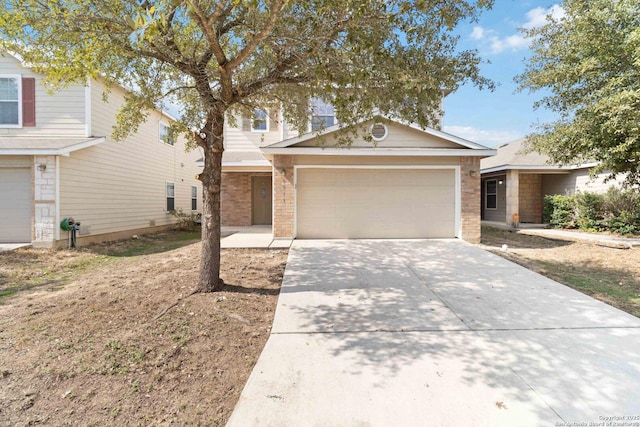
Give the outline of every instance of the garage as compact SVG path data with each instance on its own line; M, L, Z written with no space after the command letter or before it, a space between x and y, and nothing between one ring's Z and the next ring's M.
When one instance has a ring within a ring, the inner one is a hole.
M31 172L31 168L4 168L0 167L0 212L2 212L2 217L0 220L0 243L18 243L31 242L31 203L32 197Z
M296 238L452 238L457 236L457 199L456 167L418 167L350 167L346 168L336 167L300 167L296 169Z

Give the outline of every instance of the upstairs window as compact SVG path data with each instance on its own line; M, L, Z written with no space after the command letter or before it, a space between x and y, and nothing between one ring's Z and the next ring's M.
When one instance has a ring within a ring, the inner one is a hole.
M266 111L262 109L255 109L252 116L251 121L251 130L254 132L269 132L269 119L268 115Z
M497 180L486 180L485 183L485 195L486 199L485 204L486 209L494 210L497 209Z
M21 92L21 76L5 75L0 75L0 127L19 127L22 125Z
M334 107L330 104L319 98L313 98L311 102L312 106L311 131L315 131L332 126L336 124L335 111Z
M164 123L160 122L159 125L159 139L166 144L170 145L174 145L175 143L175 139L173 133L170 128L169 126Z

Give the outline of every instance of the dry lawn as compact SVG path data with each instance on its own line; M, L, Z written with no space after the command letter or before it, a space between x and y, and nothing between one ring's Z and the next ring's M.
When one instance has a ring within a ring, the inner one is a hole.
M193 289L197 276L200 245L194 235L166 234L107 245L98 245L75 251L46 251L27 248L8 253L0 253L0 295L6 294L0 301L0 425L79 425L86 426L123 425L198 425L217 426L225 424L269 335L287 255L284 250L223 250L223 278L228 285L222 293L190 295L156 321L155 316Z
M552 240L535 236L520 234L483 226L482 235L482 246L494 253L557 281L598 299L636 316L640 318L640 248L626 249L616 249L593 244ZM505 252L501 248L503 244L507 244L508 248Z

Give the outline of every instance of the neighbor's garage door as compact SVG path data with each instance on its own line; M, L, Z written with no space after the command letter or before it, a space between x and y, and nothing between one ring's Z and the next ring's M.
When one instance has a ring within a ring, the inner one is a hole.
M0 168L0 242L5 243L16 243L31 242L31 188L30 169L20 168Z
M315 169L302 168L297 171L296 202L297 238L455 238L455 171L451 169L341 169L337 168Z

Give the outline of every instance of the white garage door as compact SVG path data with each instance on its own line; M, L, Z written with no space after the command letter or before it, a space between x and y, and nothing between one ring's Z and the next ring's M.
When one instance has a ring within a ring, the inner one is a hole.
M338 168L312 169L301 168L297 171L296 194L296 229L298 238L455 238L456 215L455 208L455 169L342 169Z
M16 243L31 242L31 188L30 169L20 168L0 168L0 243Z

